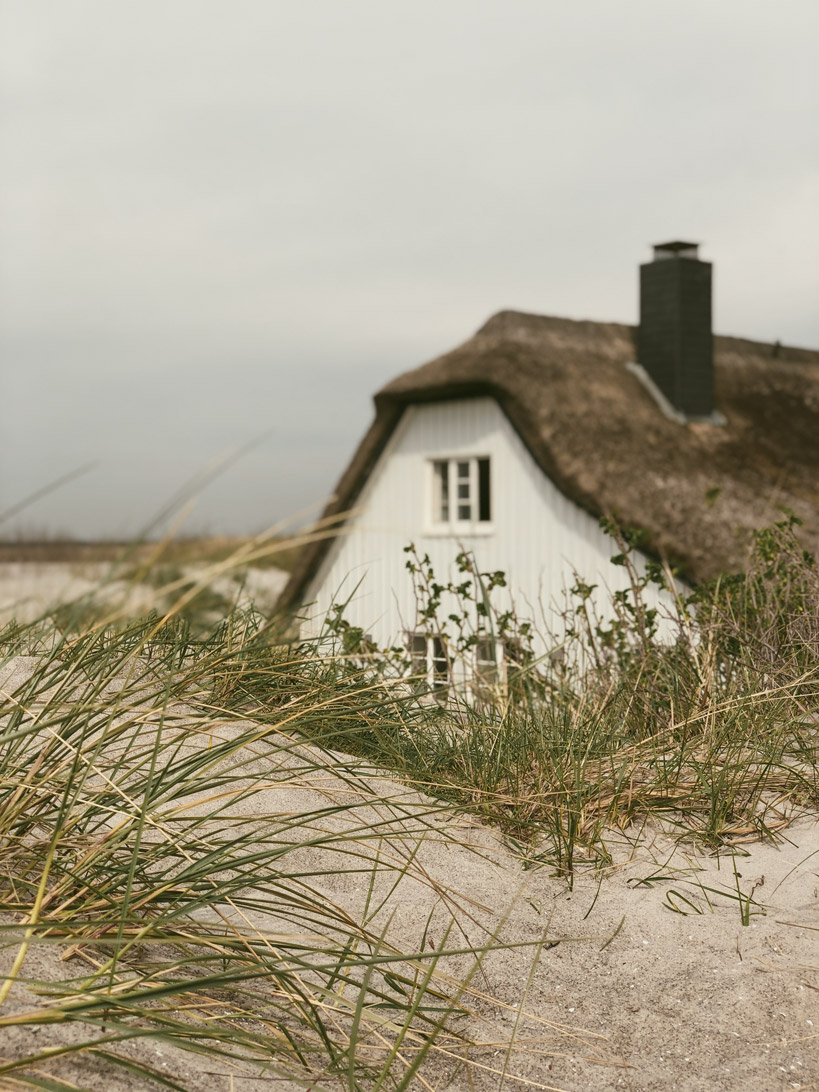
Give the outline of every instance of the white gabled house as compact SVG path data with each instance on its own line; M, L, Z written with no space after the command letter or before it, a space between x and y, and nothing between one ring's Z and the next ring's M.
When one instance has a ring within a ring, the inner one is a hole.
M326 552L305 590L304 601L308 604L306 633L317 633L333 603L347 602L345 618L368 633L380 648L406 642L418 656L418 640L423 640L417 620L419 602L406 567L405 545L414 544L419 554L428 556L438 581L453 578L455 557L463 549L473 554L481 572L505 572L507 592L493 592L500 609L513 603L519 614L543 628L543 611L560 606L575 571L603 586L626 587L626 573L609 562L620 549L601 529L598 520L565 496L542 471L497 402L490 395L407 405L356 500L356 513ZM444 657L433 634L428 635L424 652L430 665ZM456 605L449 603L442 612L445 618Z
M419 622L420 601L404 547L412 543L443 584L457 576L456 556L465 549L483 572L505 572L507 586L491 593L500 610L513 606L538 629L548 630L576 576L611 591L628 586L626 569L610 564L620 548L600 527L600 516L614 515L622 526L644 530L646 555L670 560L690 582L741 566L751 531L770 521L786 505L802 516L807 543L819 545L819 353L711 334L711 265L700 260L694 244L673 243L655 247L653 261L641 266L640 326L587 322L506 312L496 315L466 344L386 385L375 397L376 415L324 514L341 517L337 534L306 549L284 593L282 604L302 612L304 633L317 634L333 605L344 601L345 618L381 647L400 645L434 677L446 674L447 657L440 638ZM483 640L474 648L478 668L502 657L501 647Z

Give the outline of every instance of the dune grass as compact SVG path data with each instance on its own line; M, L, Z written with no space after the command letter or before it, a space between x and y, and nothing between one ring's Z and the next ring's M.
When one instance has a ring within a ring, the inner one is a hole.
M177 605L139 618L86 602L70 605L30 626L6 626L0 643L0 929L8 965L0 996L0 1036L31 1027L60 1032L0 1060L0 1081L19 1088L80 1088L83 1061L113 1065L159 1087L184 1088L132 1047L146 1041L189 1052L222 1074L291 1080L306 1088L407 1088L438 1054L449 1060L470 1057L463 1016L487 1001L472 981L486 954L501 944L497 931L477 944L464 933L469 904L436 889L438 946L398 950L390 937L387 907L398 881L431 882L415 860L424 839L440 839L460 809L496 824L528 867L546 866L569 882L580 865L607 863L607 833L615 826L633 835L650 816L715 847L777 834L799 810L819 806L819 583L814 562L801 551L790 519L761 534L747 574L675 600L676 638L661 640L639 599L620 601L614 623L593 618L578 583L578 598L556 643L561 655L532 656L518 633L519 661L493 695L453 692L444 700L406 682L406 663L365 646L336 624L335 642L300 643L283 623L237 609L213 627L188 611L208 584L170 583ZM356 910L327 896L326 879L342 870L360 878ZM59 953L63 972L40 975L30 972L33 952ZM382 770L391 770L407 789L385 788Z
M407 873L429 882L413 864L413 847L437 831L442 804L406 793L380 794L366 765L302 746L289 730L295 716L284 707L275 726L225 714L220 700L280 656L253 618L235 617L207 640L190 641L186 626L163 625L154 617L81 633L45 624L7 633L8 665L18 672L2 686L0 749L0 907L4 947L15 955L0 994L0 1002L14 1001L32 945L49 946L70 958L67 980L40 985L41 1003L0 1008L0 1035L22 1027L81 1026L82 1035L61 1049L67 1055L106 1060L161 1083L164 1075L145 1061L117 1052L122 1043L144 1038L196 1052L234 1073L289 1077L313 1087L404 1088L429 1051L445 1040L450 1055L463 1045L453 1017L468 1010L470 978L494 938L477 947L464 941L450 897L441 894L443 938L435 950L397 951L379 914L390 891ZM59 1087L38 1084L55 1045L0 1062L0 1081L14 1079L20 1087ZM339 869L358 874L366 897L358 917L328 897L321 880ZM471 967L457 981L437 969L455 956L468 956ZM266 793L263 811L254 805Z
M802 809L819 806L819 575L815 560L799 546L797 519L788 513L779 523L758 533L747 571L682 595L667 570L650 565L642 576L632 562L633 546L620 536L623 551L614 561L630 568L632 593L617 593L608 615L595 615L586 585L578 579L560 625L541 641L538 656L531 631L508 611L501 615L491 607L490 590L500 574L478 573L467 556L460 567L478 585L471 598L487 608L480 625L518 650L504 686L454 689L445 701L396 699L408 661L361 645L358 634L336 613L329 628L336 659L314 657L310 685L322 684L340 700L345 686L358 694L369 683L368 699L355 696L346 720L302 725L311 738L332 738L344 723L345 746L373 756L416 784L470 807L486 820L501 825L520 847L530 846L531 860L548 865L570 878L577 862L607 863L606 830L635 830L647 816L660 817L683 835L715 847L776 834ZM443 634L453 660L470 661L477 638L468 603L448 631L428 599L420 600L419 613L434 633ZM669 605L664 619L647 607L646 586L653 581L665 588Z
M87 564L120 562L132 566L146 562L159 552L164 565L177 567L200 562L214 563L234 558L237 552L255 542L254 537L209 536L180 536L156 541L146 540L136 543L125 540L98 540L86 541L64 536L42 536L35 537L20 535L0 539L0 563L32 562L36 563ZM299 548L292 546L286 537L277 537L272 540L274 550L256 558L254 564L261 567L271 565L290 572L299 555Z

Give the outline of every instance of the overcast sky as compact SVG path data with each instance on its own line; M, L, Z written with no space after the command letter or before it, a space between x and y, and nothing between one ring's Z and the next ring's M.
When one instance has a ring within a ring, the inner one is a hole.
M188 526L193 531L248 533L319 503L331 489L372 415L371 394L394 375L458 344L500 308L633 323L637 313L637 267L653 242L690 237L715 264L715 324L717 331L819 348L819 4L814 0L688 0L683 4L628 0L221 0L0 0L0 169L0 510L7 510L54 479L91 462L94 468L0 525L86 537L133 535L192 478L253 440L257 443L202 491Z

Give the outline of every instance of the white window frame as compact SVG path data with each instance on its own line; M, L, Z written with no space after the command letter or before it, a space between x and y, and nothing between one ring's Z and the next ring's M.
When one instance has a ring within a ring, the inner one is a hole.
M451 666L442 638L436 635L411 630L407 635L407 646L410 657L410 673L416 679L423 679L431 691L439 691L448 689L452 681L450 676ZM443 674L436 670L436 665L443 662L447 665ZM424 642L423 650L418 649L417 644Z
M442 454L427 459L426 482L426 510L425 529L427 534L445 534L480 535L494 533L495 493L493 467L493 458L487 454ZM488 460L489 470L489 485L490 519L483 521L479 519L480 494L479 460ZM441 496L439 467L442 463L447 465L448 520L441 517ZM460 518L459 510L458 484L464 480L468 482L470 514L469 518ZM459 478L459 464L468 464L468 479Z
M475 645L474 668L476 681L485 686L496 687L501 683L501 671L503 660L503 643L490 634L483 633L479 635Z
M518 639L506 637L496 637L486 633L481 633L475 646L472 684L474 692L479 701L493 693L503 695L508 693L510 669L521 667L523 649Z

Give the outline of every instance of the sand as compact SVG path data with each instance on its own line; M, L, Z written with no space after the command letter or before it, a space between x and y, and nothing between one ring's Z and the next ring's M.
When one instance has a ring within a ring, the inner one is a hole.
M111 571L111 564L104 562L1 562L0 567L0 627L15 617L22 624L35 620L57 605L88 597L94 597L128 613L148 611L157 604L155 589L145 584L135 584L122 580L106 581ZM288 578L288 574L276 568L251 568L240 574L228 573L209 581L208 587L232 602L238 596L241 603L255 602L262 611L272 609ZM202 563L182 567L185 579L198 580L207 568Z
M354 801L357 807L332 821L339 833L373 817L373 797L390 796L392 806L378 808L389 856L413 863L394 890L392 876L378 879L387 901L372 925L389 924L388 940L405 952L421 944L428 917L427 944L440 947L449 914L459 922L460 935L450 934L449 943L484 945L488 938L529 946L490 953L472 985L484 995L471 1003L480 1017L463 1029L492 1044L473 1054L480 1067L469 1076L446 1058L433 1058L422 1074L433 1088L496 1089L513 1031L519 1046L510 1054L504 1088L549 1087L571 1092L745 1090L819 1089L819 820L805 814L783 832L778 844L755 842L710 856L655 826L609 834L613 865L603 874L580 868L571 886L479 822L443 809L422 839L411 832L413 814L429 805L425 798L374 770L354 783L331 772L292 777L293 749L272 769L268 759L248 768L248 777L264 775L266 788L237 805L237 812L261 827L286 813L303 812L328 801ZM147 1039L124 1045L125 1055L146 1062L196 1092L252 1092L297 1086L232 1069ZM25 982L55 981L88 973L78 958L61 961L62 948L34 945L1 1013L29 1010L45 1003ZM360 914L366 886L344 856L330 848L295 851L305 869L325 869L315 886L334 904ZM160 1088L105 1062L58 1057L40 1065L41 1073L99 1092ZM17 1059L46 1044L56 1046L84 1034L80 1027L27 1028L0 1031L0 1056ZM1 682L10 690L33 668L31 656L6 666ZM356 765L352 759L302 746L301 751L323 761L330 771ZM465 973L471 960L457 956L445 965L454 973ZM0 971L8 970L17 949L0 949ZM736 887L753 899L746 925ZM261 912L253 923L262 930L281 924ZM217 736L238 731L234 723L212 724ZM547 940L532 973L534 943ZM21 1088L1 1076L0 1089Z
M526 992L534 951L529 947L491 953L474 984L488 999L474 1003L489 1023L472 1022L471 1033L496 1044L474 1055L481 1065L498 1071L513 1027L522 1046L510 1056L507 1088L540 1086L588 1092L613 1090L806 1089L819 1087L819 823L808 815L790 827L779 845L755 843L719 857L698 854L657 830L610 837L616 864L604 875L580 871L571 888L546 867L526 867L497 832L444 810L421 842L407 831L407 819L425 800L397 783L372 776L355 789L345 780L316 775L297 784L275 784L240 804L239 811L254 822L360 794L359 809L335 821L338 830L372 816L371 792L392 797L392 818L385 828L390 854L406 859L415 852L413 867L390 896L373 926L392 918L388 939L404 951L421 943L424 924L432 913L427 943L440 947L449 910L454 912L463 932L448 943L483 945L492 933L501 942L546 942ZM182 1085L203 1092L268 1089L272 1085L248 1072L233 1072L209 1061L200 1070L196 1056L147 1040L125 1046L127 1055L160 1067ZM315 885L330 900L354 914L361 911L365 890L360 874L347 874L342 856L330 850L303 849L294 863L327 871ZM145 1081L102 1063L68 1059L50 1061L41 1071L101 1092L151 1087ZM0 1054L12 1057L83 1034L78 1028L27 1029L5 1031ZM88 973L77 959L60 962L60 948L34 947L24 964L24 977L51 980ZM470 1082L443 1059L433 1059L424 1075L434 1087L495 1088L499 1077L480 1069ZM34 1008L43 1002L22 985L14 988L3 1012ZM749 925L742 924L734 865L742 892L754 892ZM281 923L259 913L253 925L270 929ZM470 961L460 956L447 965L463 974ZM5 949L2 962L9 967L15 949Z

